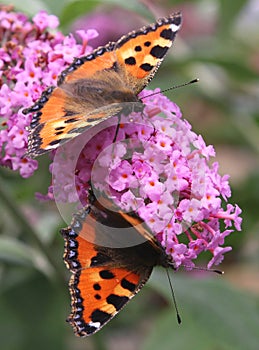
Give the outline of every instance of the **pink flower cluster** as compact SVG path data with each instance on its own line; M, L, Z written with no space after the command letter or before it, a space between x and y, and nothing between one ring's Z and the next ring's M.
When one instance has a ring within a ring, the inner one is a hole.
M231 246L225 246L225 239L234 229L241 230L240 208L227 203L231 193L227 175L219 176L217 163L210 164L210 158L215 155L213 147L205 144L201 136L196 135L187 121L183 120L179 108L157 90L157 94L150 96L150 92L144 90L139 96L143 103L138 109L135 104L125 104L125 113L121 117L119 129L117 133L118 117L112 118L100 124L58 149L50 167L53 177L53 181L46 196L38 195L38 197L65 202L78 202L81 206L87 204L89 185L110 197L120 210L134 212L144 220L178 267L182 265L192 268L195 260L202 252L209 251L213 255L207 267L221 263L225 253L231 250ZM80 31L76 32L82 39L82 45L77 44L72 34L66 37L59 32L51 33L46 28L55 29L58 24L57 18L41 12L34 17L31 23L24 14L11 12L0 6L0 116L2 120L0 132L0 165L7 166L14 170L19 170L23 177L30 177L37 167L37 161L23 157L27 147L27 128L31 119L20 110L31 105L36 101L47 86L56 84L57 76L75 57L87 54L92 50L87 41L97 36L96 30ZM136 112L144 107L143 112ZM133 112L129 114L131 106Z
M42 11L35 15L31 22L25 14L8 11L3 5L0 9L0 116L1 120L0 129L0 165L9 167L13 170L19 170L21 176L26 178L31 176L37 167L37 161L23 157L27 147L27 139L28 135L26 128L30 123L31 116L22 114L22 109L30 106L38 99L45 88L50 85L56 85L57 77L61 71L65 69L72 61L74 57L89 53L92 49L87 43L91 39L97 36L96 30L80 31L76 32L82 38L82 45L76 43L75 39L72 35L66 36L59 32L49 32L48 28L53 30L58 27L59 22L57 17L46 13Z
M146 105L142 114L134 112L129 115L121 116L121 124L114 143L117 120L104 123L101 131L93 128L91 139L88 132L59 149L52 165L53 183L50 189L49 197L62 201L79 202L83 207L87 201L89 184L112 199L119 209L128 212L136 212L146 223L152 232L159 240L175 263L176 267L183 265L191 268L195 266L193 261L204 251L209 251L213 255L207 266L218 265L223 259L223 254L231 250L229 246L223 247L226 238L233 230L233 225L237 231L241 229L240 207L226 203L231 194L227 175L221 177L218 172L218 162L210 165L209 161L215 154L213 146L206 146L203 139L192 131L189 123L181 118L181 113L178 107L157 90L156 96L148 97L150 91L143 91L140 97Z

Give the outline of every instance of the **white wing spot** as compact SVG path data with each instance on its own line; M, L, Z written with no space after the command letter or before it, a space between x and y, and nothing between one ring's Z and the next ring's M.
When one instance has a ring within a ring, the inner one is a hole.
M101 327L101 323L99 322L93 322L91 320L88 324L89 326L94 327L97 329Z
M177 32L179 30L180 26L181 25L170 24L170 28L173 32Z

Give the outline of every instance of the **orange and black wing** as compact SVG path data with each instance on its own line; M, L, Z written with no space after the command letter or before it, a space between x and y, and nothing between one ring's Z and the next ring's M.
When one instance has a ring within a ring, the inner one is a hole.
M68 320L77 335L82 336L90 335L98 331L122 309L125 305L142 287L148 279L154 266L161 263L161 257L166 255L157 241L144 227L140 219L134 218L134 224L130 222L118 212L111 211L101 205L96 200L74 216L71 226L61 231L65 240L65 248L64 259L67 266L72 273L69 285L70 289L72 310ZM127 233L132 233L133 241L131 247L129 237L125 242L126 246L122 247L123 240L118 235L128 228L132 230ZM146 230L146 236L140 244L135 245L138 236ZM108 240L106 236L111 230L113 231ZM138 230L131 225L138 224ZM100 245L103 240L104 244Z
M135 273L130 271L125 268L107 267L99 266L81 270L72 275L69 285L71 297L71 313L68 319L76 335L84 337L96 333L120 311L135 294L139 291L146 281L151 273L152 269L146 270L144 274Z
M57 147L80 134L90 127L111 116L117 112L117 108L112 106L107 106L102 93L98 92L105 88L100 80L100 74L112 68L115 61L115 56L113 52L113 48L114 44L110 44L95 51L90 55L75 59L71 66L61 73L58 82L58 87L53 86L46 89L42 94L38 101L31 107L23 110L23 114L33 113L32 121L28 129L29 133L27 156L33 157L47 152ZM111 100L110 105L114 102Z
M137 96L141 92L153 77L165 57L168 50L172 45L176 35L181 26L182 18L181 13L176 13L167 17L159 19L156 23L148 25L121 38L115 45L117 60L121 70L124 71L125 82L134 92Z
M23 113L34 113L29 130L29 136L27 156L33 157L47 152L58 147L62 144L77 136L89 128L114 115L121 111L121 104L128 102L138 102L137 95L147 84L151 80L172 44L176 34L181 24L181 15L178 13L159 20L155 23L144 27L137 31L132 32L123 37L118 41L97 49L87 56L78 58L65 70L61 74L58 80L58 87L49 87L32 107L25 109Z

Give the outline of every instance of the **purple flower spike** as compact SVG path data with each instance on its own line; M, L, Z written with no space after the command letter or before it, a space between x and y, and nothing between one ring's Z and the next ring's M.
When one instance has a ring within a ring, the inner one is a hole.
M43 11L35 15L31 22L24 14L8 11L6 7L0 7L0 28L2 41L0 47L0 144L1 150L0 161L0 165L5 166L20 172L21 176L27 178L32 176L37 167L37 161L23 157L27 149L27 139L28 135L26 128L30 123L30 118L21 113L22 109L30 106L38 99L45 88L50 85L56 85L58 75L72 62L74 57L84 55L93 49L88 45L88 41L92 39L98 35L95 30L81 31L79 33L82 40L82 45L76 43L75 38L71 35L66 37L60 32L50 33L47 29L56 29L59 23L58 18Z
M211 157L216 156L212 146L207 146L202 137L195 134L186 120L182 119L180 108L156 89L156 94L145 90L140 93L139 97L143 102L140 109L133 108L133 112L121 116L119 130L117 130L118 118L112 118L85 133L58 149L50 167L53 177L52 183L46 196L37 194L39 199L73 203L83 206L88 202L89 186L110 197L119 210L136 213L148 226L174 261L176 269L182 265L190 269L195 266L194 260L205 251L210 252L212 257L207 266L218 265L223 259L225 253L232 249L225 245L225 238L235 230L241 231L241 210L238 206L227 203L231 193L227 175L221 176L218 171L218 162L211 163ZM73 35L63 36L61 32L49 33L48 28L55 29L58 25L58 19L43 12L36 15L31 23L25 15L8 11L0 8L0 28L3 40L0 47L0 143L1 149L0 164L19 171L22 177L26 178L32 175L37 168L37 161L24 157L27 147L28 134L26 128L30 123L30 118L20 112L25 107L30 106L36 101L47 86L56 84L58 75L72 62L73 58L89 53L92 49L88 44L89 40L95 38L97 34L96 30L80 31L76 34L82 39L82 45L78 45Z
M160 93L147 97L152 92L143 91L140 96L145 96L145 107L143 113L133 113L121 117L121 126L114 143L114 137L118 121L114 119L112 127L110 120L102 124L103 130L93 128L91 133L86 133L58 150L53 163L53 182L49 197L55 196L56 201L77 201L79 206L84 206L87 201L89 185L111 198L119 210L136 213L142 219L172 257L176 267L184 266L190 269L195 266L194 260L205 251L209 251L212 257L208 264L208 268L221 262L226 252L230 251L232 247L225 247L225 238L235 229L241 231L240 207L226 203L231 194L227 175L221 176L218 172L218 163L211 163L211 157L216 156L212 146L207 146L201 136L196 135L187 121L182 119L179 107ZM70 176L63 176L69 172Z

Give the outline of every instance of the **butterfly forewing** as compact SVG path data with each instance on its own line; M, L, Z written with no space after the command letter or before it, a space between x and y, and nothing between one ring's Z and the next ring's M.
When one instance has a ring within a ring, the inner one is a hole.
M115 44L117 58L120 65L125 72L125 78L127 85L131 87L136 95L145 88L148 83L153 77L159 66L163 60L169 48L171 47L175 37L181 25L181 14L177 13L165 18L160 19L155 23L142 28L138 31L134 31L123 37Z
M170 47L181 24L181 14L177 13L160 20L137 31L132 32L124 36L115 43L111 43L103 47L100 47L87 56L76 58L68 68L62 72L58 79L58 87L51 87L47 89L33 106L24 110L24 114L33 113L32 121L29 130L29 138L27 156L33 157L47 152L58 147L62 144L77 136L86 130L115 114L114 104L138 101L137 95L151 80Z

